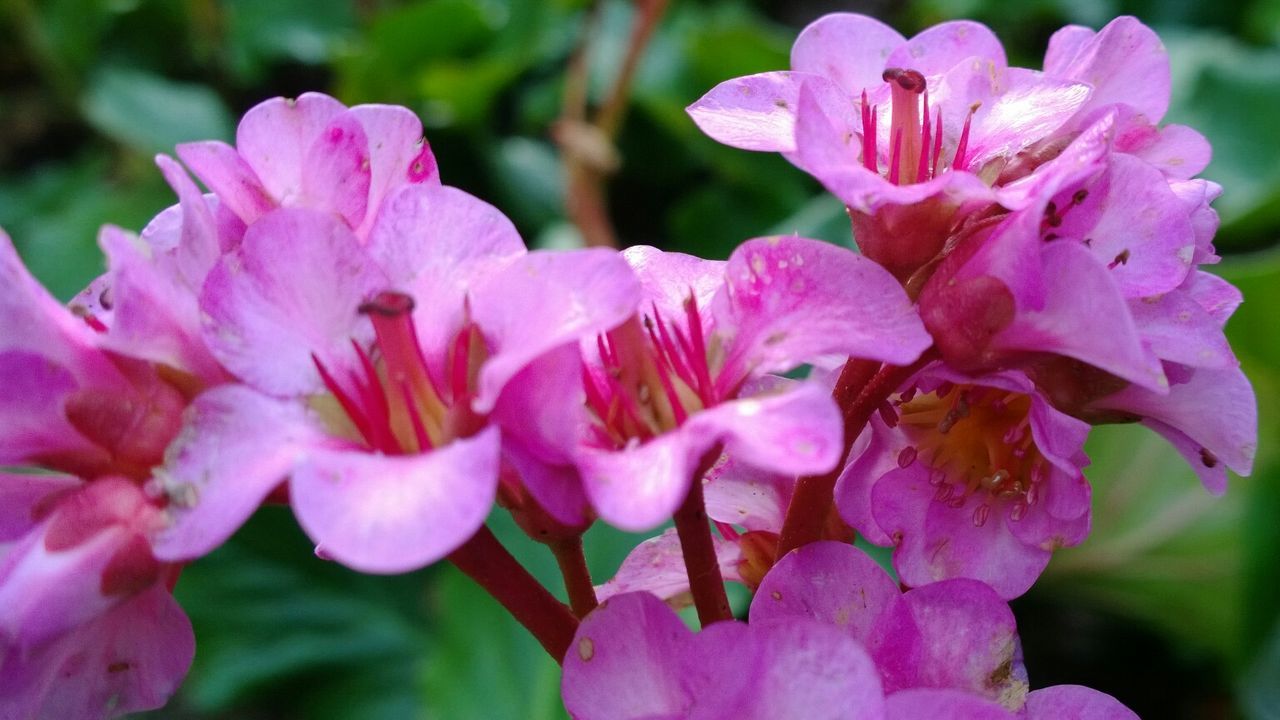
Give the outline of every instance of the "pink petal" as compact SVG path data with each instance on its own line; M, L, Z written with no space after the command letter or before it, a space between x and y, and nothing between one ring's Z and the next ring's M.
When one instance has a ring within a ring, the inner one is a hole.
M706 326L713 321L708 309L714 296L724 283L727 263L723 261L708 260L678 252L666 252L650 246L639 245L626 248L621 254L632 268L642 288L641 314L649 314L654 304L667 323L675 323L686 330L684 303L689 297L693 298L699 310L700 321Z
M971 57L993 63L996 73L1008 65L1001 42L988 27L973 21L961 20L941 23L930 27L915 36L894 51L885 62L886 67L908 68L916 70L927 76L944 73Z
M1239 306L1243 300L1241 292L1229 282L1211 273L1197 270L1189 275L1183 288L1220 326L1225 324Z
M844 543L820 542L802 547L783 557L765 577L751 605L751 623L799 617L812 618L837 628L863 645L875 659L888 691L915 683L920 651L919 633L911 622L900 622L892 611L901 601L898 587L885 571L864 553Z
M1146 116L1151 123L1158 123L1168 109L1171 77L1167 52L1157 35L1135 18L1126 16L1114 19L1094 36L1080 43L1084 35L1074 28L1057 43L1051 42L1045 65L1046 74L1087 82L1096 89L1086 109L1098 109L1114 103L1127 104Z
M332 119L314 139L302 160L302 193L308 207L337 213L342 216L353 230L362 224L367 213L371 179L370 140L360 122L353 113L344 113Z
M104 451L86 438L68 421L64 409L64 402L79 386L67 370L40 355L18 351L0 352L0 377L4 377L4 391L0 396L0 463L20 465L43 457L53 458L77 455L108 461Z
M924 639L919 678L921 687L964 689L982 695L1011 709L1020 709L1028 689L1026 671L1022 664L1021 652L1014 616L1006 603L987 585L973 580L957 579L916 588L907 592L904 599Z
M951 689L918 688L900 691L888 696L885 707L884 720L917 720L925 718L932 720L1014 720L1015 716L1000 705L973 694Z
M188 168L238 217L246 224L251 224L276 206L276 202L268 193L254 171L236 149L220 141L204 141L192 143L179 144L176 148L177 155Z
M352 107L349 113L359 121L367 138L373 139L369 146L369 185L367 199L368 211L356 235L365 238L376 217L376 212L385 197L403 185L426 182L438 185L440 181L434 156L425 141L421 122L413 112L401 106L371 104Z
M882 74L892 53L906 41L898 32L878 20L864 15L849 13L834 13L823 16L806 27L796 40L791 53L791 66L794 71L825 76L853 97L866 88L877 87L883 83Z
M804 718L808 720L881 720L884 716L884 697L875 664L860 644L826 624L792 619L784 622L753 623L730 657L728 670L737 665L743 669L737 673L723 673L745 679L743 690L733 694L740 703L739 712L728 715L746 720L774 720L780 718ZM730 703L719 701L716 691L731 688L732 682L719 681L699 697L699 707L720 710L696 715L707 720L726 717L722 710ZM703 635L716 632L724 623L703 630ZM755 678L747 672L748 668L755 670Z
M276 205L296 205L304 186L304 163L308 151L326 126L346 110L342 104L329 96L317 93L306 93L295 99L275 98L262 102L247 112L237 128L236 145L239 153L262 181L262 185Z
M182 260L174 256L184 252L182 246L169 253L145 246L138 238L110 225L102 227L98 243L107 257L110 269L113 321L103 343L111 349L190 373L211 384L225 378L225 373L205 344L201 333L198 295L205 276L187 278L176 265ZM205 269L206 274L216 259L216 253ZM213 250L217 252L216 237L208 237L214 243Z
M1102 409L1110 409L1141 416L1160 425L1151 426L1172 441L1198 472L1211 492L1219 493L1225 490L1224 465L1242 475L1250 474L1257 447L1257 401L1251 384L1238 367L1220 370L1196 369L1188 382L1174 385L1166 395L1158 395L1133 385L1093 404Z
M1138 715L1111 696L1090 688L1074 685L1056 685L1031 692L1027 697L1026 712L1027 720L1138 720Z
M473 406L480 412L488 412L509 380L538 357L562 345L593 337L615 327L634 314L640 299L640 286L629 266L617 252L610 249L596 248L574 251L538 251L518 257L508 265L476 282L469 297L472 316L491 346L491 354L481 369L478 394Z
M910 586L921 586L951 578L973 578L989 584L1004 598L1014 598L1026 592L1048 563L1051 552L1024 543L1007 529L998 507L989 509L987 520L979 527L973 518L985 498L973 494L957 509L934 499L936 488L929 483L929 471L922 463L916 463L905 469L893 470L878 481L872 491L872 505L875 521L885 533L898 540L894 553L894 566L904 583Z
M188 409L184 429L169 449L166 464L156 474L171 502L166 510L167 525L154 539L155 554L165 560L185 560L202 556L221 544L251 515L274 488L281 484L310 448L325 442L315 419L301 403L270 398L242 385L223 385L199 395Z
M372 573L400 573L420 568L441 559L468 540L482 524L493 506L498 481L500 438L498 428L490 426L471 438L459 439L422 454L386 456L361 450L314 450L295 470L290 484L291 502L300 524L318 545L318 551L358 571Z
M14 541L33 529L43 517L47 503L56 500L59 495L78 487L84 482L74 476L58 475L0 473L0 543Z
M1194 367L1225 369L1237 366L1238 362L1223 332L1221 323L1186 292L1176 290L1166 294L1130 301L1130 308L1144 343L1161 359Z
M585 395L582 385L582 362L577 343L563 346L539 357L512 378L490 415L490 420L503 429L503 458L514 466L527 490L544 510L565 526L577 526L587 522L589 506L578 472L571 459L573 449L588 433L589 420L585 406Z
M195 645L191 624L168 590L157 586L93 618L50 643L29 653L6 648L0 662L5 671L0 676L0 718L56 718L60 720L97 720L161 707L177 689L192 661Z
M389 276L391 286L409 293L415 299L414 322L420 344L425 348L443 348L462 321L464 299L477 279L491 273L527 251L512 222L496 208L456 188L424 184L401 188L387 196L368 238L368 252Z
M601 518L626 531L645 531L669 518L686 496L693 473L706 453L723 442L724 451L746 464L768 470L799 475L829 471L841 454L838 412L826 389L804 382L788 393L726 402L695 414L682 426L637 446L615 451L584 448L577 459L587 493Z
M846 466L837 480L835 491L835 503L841 518L871 543L880 546L893 545L893 540L874 520L872 498L873 489L878 479L896 467L899 454L906 445L905 438L886 427L882 419L877 415L870 420L867 430L859 437L858 442L863 444L864 450L855 445L849 456L852 460Z
M647 592L672 605L690 592L688 572L684 562L681 545L675 529L669 528L659 535L639 543L628 555L611 579L596 588L597 598L602 601L629 592ZM722 576L725 580L741 582L737 567L742 560L741 550L737 543L713 535L713 542ZM690 599L685 599L687 605Z
M778 71L736 78L722 82L689 107L687 111L694 122L705 134L722 143L745 150L789 153L795 150L794 132L796 111L801 83L807 84L830 119L850 131L854 129L851 105L839 88L824 76Z
M611 598L584 619L564 660L562 694L566 709L576 720L645 720L656 717L684 717L694 699L684 687L675 660L693 636L680 619L661 601L647 593L631 593Z
M241 246L218 264L209 276L201 296L201 309L205 314L204 337L211 350L228 370L261 390L280 396L320 392L324 387L312 356L318 357L335 376L344 368L355 366L351 340L372 339L371 326L357 311L363 301L389 285L385 276L368 257L348 228L332 215L299 209L286 209L273 212L250 227Z
M727 456L714 467L704 488L704 495L707 515L714 520L744 527L748 530L780 531L795 482L795 476L764 471Z
M1047 244L1042 255L1045 267L1053 270L1046 273L1045 306L1037 312L1019 312L1012 324L993 339L996 345L1007 350L1049 352L1075 358L1138 384L1162 391L1167 387L1167 381L1157 360L1142 348L1137 331L1114 278L1089 250L1079 243L1060 241Z
M774 237L746 241L733 252L726 268L726 288L713 304L713 312L722 325L737 330L730 354L744 353L741 362L760 371L785 371L824 355L851 355L905 366L933 343L901 285L886 270L854 252L824 242L796 237Z
M1066 123L1090 99L1090 88L1084 84L1046 77L1036 72L1020 68L1009 68L999 94L975 112L967 162L970 167L980 167L986 160L1001 157L1011 158L1036 142L1049 137ZM955 125L960 126L964 120L957 116Z

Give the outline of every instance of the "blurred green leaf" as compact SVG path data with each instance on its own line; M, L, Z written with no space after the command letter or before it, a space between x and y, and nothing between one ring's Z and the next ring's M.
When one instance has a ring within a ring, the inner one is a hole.
M147 159L145 168L117 168L100 156L86 155L65 163L49 163L33 169L25 175L0 179L0 225L10 234L29 269L57 298L68 299L105 269L102 255L96 244L98 229L102 224L111 222L136 231L152 216L174 201L172 194Z
M1222 249L1273 245L1280 230L1280 145L1272 141L1276 127L1280 127L1280 49L1254 50L1223 34L1197 33L1166 33L1164 40L1169 48L1174 71L1173 103L1166 121L1188 124L1205 134L1214 147L1214 160L1202 175L1223 185L1226 191L1214 205L1221 215L1223 224L1218 243Z
M206 86L176 82L140 69L114 66L108 66L94 73L83 101L83 110L92 127L143 154L171 153L175 145L187 141L211 139L229 140L232 136L234 124L229 112L217 94Z
M255 0L230 0L222 4L226 27L226 51L232 71L244 82L260 78L268 63L284 60L308 64L320 64L330 59L340 43L355 31L355 19L352 4L346 0L274 0L270 2Z
M1251 720L1280 720L1280 623L1277 623L1269 634L1264 636L1263 649L1245 675L1242 692L1242 702L1247 717Z

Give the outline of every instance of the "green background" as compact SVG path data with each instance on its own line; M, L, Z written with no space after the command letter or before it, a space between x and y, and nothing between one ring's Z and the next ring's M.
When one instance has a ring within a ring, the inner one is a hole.
M1082 547L1060 551L1036 589L1016 603L1033 687L1073 681L1105 689L1148 718L1280 718L1280 485L1275 450L1280 369L1280 255L1280 0L1206 4L1195 0L916 0L912 2L711 2L673 2L638 72L618 147L623 164L610 185L611 211L621 239L722 258L745 237L792 231L850 244L841 205L780 158L724 148L700 134L682 109L715 84L733 76L786 67L789 45L801 26L828 10L847 9L878 15L908 35L936 21L969 16L990 24L1005 40L1012 62L1037 67L1051 31L1069 21L1098 27L1116 14L1134 13L1160 31L1174 63L1173 105L1167 120L1195 125L1213 141L1216 157L1204 175L1223 184L1220 272L1244 288L1246 302L1227 330L1258 391L1262 424L1258 469L1219 500L1208 496L1169 447L1136 427L1101 428L1090 441L1095 498L1094 533ZM348 102L407 104L423 118L445 180L503 207L534 246L573 246L579 237L564 215L560 157L548 130L559 115L566 63L580 32L587 3L568 0L222 0L0 0L0 220L33 270L56 294L66 299L104 269L95 236L102 222L137 229L173 199L151 160L180 141L232 137L236 117L263 98L322 89ZM186 569L176 591L196 626L199 648L188 682L159 718L560 718L557 667L479 590L446 566L397 577L363 577L317 559L286 510L263 509L231 543ZM606 1L590 61L592 98L604 95L619 64L633 17L629 2ZM634 539L598 526L587 538L589 560L601 580L613 571ZM555 584L554 562L541 548L524 543L504 515L492 523L545 582Z

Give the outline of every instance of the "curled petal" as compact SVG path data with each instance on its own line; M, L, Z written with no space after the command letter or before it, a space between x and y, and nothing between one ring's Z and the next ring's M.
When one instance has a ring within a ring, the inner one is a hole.
M291 503L301 525L318 545L318 551L358 571L373 573L396 573L419 569L442 558L468 540L483 523L492 507L497 490L500 446L498 429L492 426L469 438L456 440L434 450L414 455L385 456L360 450L313 449L295 470L290 483Z
M853 13L832 13L819 18L804 29L796 40L791 53L791 66L794 71L825 76L850 95L856 95L864 89L880 86L889 56L907 41L898 32L875 18Z

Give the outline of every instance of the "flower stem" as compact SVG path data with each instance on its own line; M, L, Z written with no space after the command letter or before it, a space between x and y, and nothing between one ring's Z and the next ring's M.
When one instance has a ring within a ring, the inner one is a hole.
M703 627L715 622L733 619L720 570L705 509L701 478L721 451L716 447L707 457L694 475L688 495L674 516L675 523L699 620Z
M451 562L490 594L528 630L558 663L562 663L578 626L578 620L569 609L542 586L506 549L487 527L482 526L473 537L449 556Z
M559 565L574 614L581 618L597 607L598 602L584 555L582 537L578 535L552 541L549 546Z
M876 371L863 360L850 359L846 364L837 383L833 396L842 409L845 431L844 450L835 468L825 474L799 477L787 511L780 537L777 558L781 558L794 549L819 540L831 511L836 481L843 469L852 445L865 428L872 415L904 381L934 359L935 353L931 350L925 352L917 361L907 366L884 365ZM861 389L855 395L851 390L859 385Z

